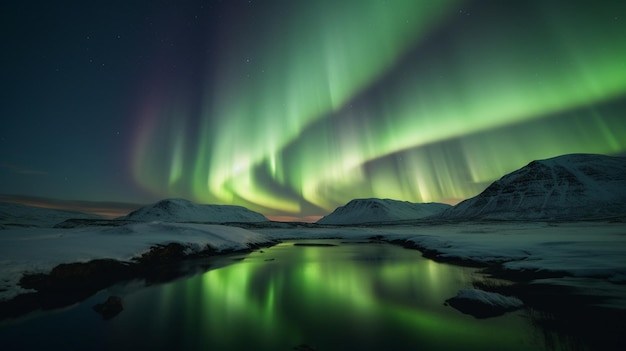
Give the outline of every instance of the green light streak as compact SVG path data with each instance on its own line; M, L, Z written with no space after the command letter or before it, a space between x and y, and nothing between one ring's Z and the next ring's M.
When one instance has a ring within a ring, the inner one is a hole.
M238 204L269 214L323 214L355 197L383 197L420 202L457 201L475 195L493 180L536 159L577 152L616 154L626 152L626 129L622 114L626 90L626 51L626 24L614 17L616 4L587 5L582 3L565 8L558 17L553 6L536 0L528 3L535 10L522 19L508 13L484 14L475 22L459 15L459 8L469 3L457 1L394 1L392 6L381 1L333 1L300 2L282 10L290 15L262 19L243 28L223 24L224 42L236 41L216 54L216 78L207 84L197 129L190 132L191 115L180 98L166 108L147 111L146 124L139 134L133 165L135 177L142 185L160 195L188 197L200 202Z
M169 185L171 186L180 180L183 174L183 166L184 146L184 142L183 140L184 136L182 128L177 128L175 137L174 138L174 144L172 150L172 160L170 169L169 180Z
M217 70L224 73L219 80L225 88L210 98L215 101L214 109L206 113L211 116L223 116L211 150L209 187L194 188L194 194L199 197L216 197L224 201L231 201L235 196L260 206L295 213L301 210L297 202L276 198L275 194L261 191L262 186L254 182L252 171L258 163L267 160L274 179L282 179L286 174L275 166L280 163L280 149L300 136L307 125L342 107L347 101L391 67L405 50L425 33L453 2L447 1L425 4L412 1L396 1L392 7L378 1L320 1L303 4L296 9L294 15L281 20L258 40L269 45L260 49L261 54L253 58L238 50ZM362 23L369 23L375 29L366 38L362 32Z
M558 113L583 109L590 105L601 104L626 94L626 45L616 46L620 32L614 31L609 35L580 38L573 32L568 37L577 38L575 49L559 50L560 40L533 42L546 34L540 29L512 29L507 33L479 29L475 32L468 31L456 36L449 54L452 59L421 62L383 101L370 103L358 112L345 111L338 118L346 118L345 124L329 122L330 128L341 130L342 134L330 132L329 140L338 140L336 145L322 142L316 148L312 145L320 138L319 131L311 133L311 140L303 141L297 152L306 162L295 166L303 176L303 197L320 207L331 209L342 203L331 195L343 191L343 200L361 196L392 197L423 201L436 201L446 197L467 197L477 194L463 184L462 178L455 177L456 185L449 183L445 186L468 190L429 195L438 182L420 180L419 173L407 173L390 170L380 179L367 178L363 173L363 164L402 151L514 125L542 119ZM603 123L596 114L586 114L586 129L577 130L575 134L558 133L541 139L539 144L531 131L523 136L542 148L542 152L524 152L523 162L508 162L511 148L506 141L482 144L463 160L457 158L457 163L465 162L471 169L475 158L481 158L484 153L490 153L495 164L507 163L506 167L487 166L485 176L473 177L475 182L492 181L535 158L545 158L558 153L585 152L614 153L626 150L626 142L615 141L624 139L623 128L593 134L588 131ZM407 174L418 179L409 192L402 185L403 177L396 174ZM372 188L370 192L356 193L346 184L355 184L360 189L370 184ZM475 50L478 36L485 49ZM418 162L418 168L440 165ZM437 167L452 175L451 168ZM545 125L535 125L540 134ZM572 22L561 27L576 28ZM517 46L507 43L515 37ZM383 104L393 106L388 109L379 108ZM581 145L582 138L589 141Z
M517 123L540 118L547 115L608 100L626 91L626 73L617 84L606 85L604 90L598 91L596 82L585 84L585 73L568 71L570 76L566 79L565 74L546 74L547 83L539 83L524 79L524 75L491 67L491 75L471 69L479 64L473 62L467 65L467 78L452 81L443 88L431 90L420 89L421 83L428 87L436 85L433 78L423 79L415 78L416 85L402 89L399 93L412 92L398 103L399 109L386 119L394 121L394 128L370 138L366 133L350 143L340 157L322 167L314 160L311 164L316 166L305 170L309 178L305 180L307 199L326 208L323 198L314 198L320 186L328 186L361 178L356 169L366 160L370 160L407 149ZM624 62L617 57L626 57L626 51L616 56L615 61L606 72L617 72ZM562 135L555 137L566 143L570 137ZM490 173L488 180L503 174ZM378 145L373 149L363 148L363 145ZM430 116L437 116L436 121L431 122ZM346 180L346 176L351 174L355 176ZM484 77L495 77L486 81ZM603 148L603 152L614 151ZM500 153L498 159L502 159L504 155ZM514 86L508 82L518 82ZM466 105L463 101L471 101ZM525 162L529 161L527 154Z

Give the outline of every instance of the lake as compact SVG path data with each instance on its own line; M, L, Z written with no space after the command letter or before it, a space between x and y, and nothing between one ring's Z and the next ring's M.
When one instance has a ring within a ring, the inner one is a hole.
M198 266L210 265L210 269L165 284L145 286L144 282L132 282L111 287L74 306L58 311L36 313L0 326L0 341L5 349L133 349L292 350L374 350L397 349L443 350L541 350L556 346L546 343L541 331L534 327L524 310L489 319L477 319L444 305L445 300L456 295L458 290L471 287L473 281L481 278L476 269L437 263L421 257L420 252L382 243L365 243L336 240L299 241L286 242L247 254L217 257L199 262ZM112 295L121 296L125 310L106 322L91 308ZM308 246L307 243L336 245L332 246Z

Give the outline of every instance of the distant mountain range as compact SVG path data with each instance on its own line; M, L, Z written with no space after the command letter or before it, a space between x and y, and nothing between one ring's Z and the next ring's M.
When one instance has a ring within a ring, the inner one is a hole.
M626 218L626 157L616 157L588 154L571 154L548 159L534 161L494 182L481 193L454 206L438 203L416 203L387 199L355 199L336 209L330 214L320 219L317 223L327 225L371 224L415 220L543 220L586 220L616 218ZM183 199L167 199L146 206L117 219L127 221L142 221L221 223L245 222L250 223L269 222L263 215L240 206L195 204ZM99 216L77 212L34 207L11 203L0 203L0 227L21 226L51 227L69 219L76 221L67 225L83 225L82 220L95 225L97 220L108 221Z
M339 225L352 224L379 223L419 219L433 216L451 207L450 205L439 203L416 203L387 199L367 198L369 199L356 199L351 201L344 206L338 208L330 214L317 221L318 224L326 224Z
M166 199L153 204L145 206L130 213L126 216L117 218L121 220L143 221L184 222L226 223L233 222L264 222L269 221L266 217L261 214L240 206L224 205L213 205L195 204L187 200L181 199Z
M548 159L533 161L520 169L504 176L493 183L477 196L466 200L440 214L442 218L457 219L535 220L579 220L596 219L626 216L626 157L617 157L589 154L571 154Z
M490 185L481 193L454 206L435 203L420 204L386 199L355 199L319 220L317 224L336 224L340 225L388 222L407 220L469 220L473 219L490 220L585 220L626 217L626 157L617 157L589 154L570 154L548 159L533 161L526 166L504 176Z

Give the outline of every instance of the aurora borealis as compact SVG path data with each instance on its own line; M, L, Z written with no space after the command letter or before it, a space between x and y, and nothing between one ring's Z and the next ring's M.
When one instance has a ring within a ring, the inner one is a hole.
M1 136L0 193L48 196L69 199L146 202L168 197L183 197L196 202L241 205L269 216L321 216L354 198L374 197L423 202L455 202L476 195L491 182L533 160L576 152L624 155L626 146L626 3L619 1L374 0L262 1L170 1L100 2L88 6L76 1L61 1L56 6L3 5L3 40L9 49L4 67Z

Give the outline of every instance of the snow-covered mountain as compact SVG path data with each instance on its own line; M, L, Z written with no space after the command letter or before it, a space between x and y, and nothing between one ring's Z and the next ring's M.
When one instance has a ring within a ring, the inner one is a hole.
M330 214L317 221L318 224L339 224L337 225L372 223L388 222L419 219L435 215L440 213L451 206L446 204L438 203L414 203L389 199L384 199L370 198L368 199L356 199L352 200L344 206L339 207Z
M145 206L118 219L125 220L144 221L183 222L224 223L235 222L265 222L269 220L260 213L254 212L244 207L228 205L207 205L195 204L187 200L181 199L165 199L154 204Z
M0 205L0 227L15 226L42 227L51 227L68 219L101 219L102 217L96 215L73 211L60 210L30 206L13 203L6 203L2 202Z
M533 161L526 166L503 177L493 183L479 195L464 201L441 214L443 218L523 220L529 219L548 220L552 219L563 220L578 220L626 216L626 157L617 157L589 154L570 154L544 160Z

